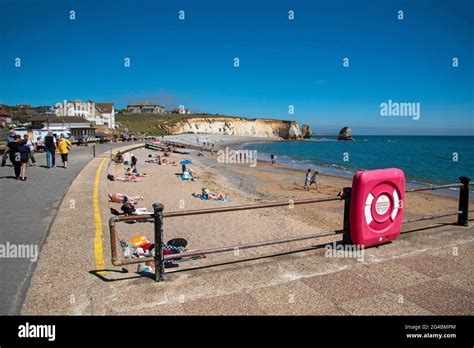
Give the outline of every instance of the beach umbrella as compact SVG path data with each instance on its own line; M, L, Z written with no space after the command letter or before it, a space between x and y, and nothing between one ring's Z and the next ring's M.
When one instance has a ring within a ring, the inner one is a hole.
M191 160L186 159L186 160L181 161L180 164L191 164L192 163Z

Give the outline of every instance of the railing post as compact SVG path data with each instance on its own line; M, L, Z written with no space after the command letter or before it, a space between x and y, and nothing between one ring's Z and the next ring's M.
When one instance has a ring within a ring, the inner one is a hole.
M163 212L164 208L163 204L159 203L153 203L154 217L154 222L155 244L155 282L165 281L164 263L163 246Z
M96 146L97 145L93 144L93 157L96 157Z
M457 224L463 226L467 226L469 225L468 221L469 201L469 186L470 178L463 176L464 177L459 177L460 182L464 185L460 188L459 199L459 208L458 210L462 212L462 213L458 215L458 219Z
M344 188L343 189L344 209L343 226L343 243L346 244L352 244L351 238L350 235L350 210L351 192L352 188L350 187L346 187Z

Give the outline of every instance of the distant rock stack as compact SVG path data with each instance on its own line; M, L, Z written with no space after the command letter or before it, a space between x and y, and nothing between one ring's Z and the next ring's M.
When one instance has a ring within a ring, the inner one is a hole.
M312 131L309 125L303 124L301 131L303 139L307 139L311 138L312 134Z
M345 127L341 129L337 137L337 140L342 140L346 141L349 140L353 140L352 136L352 132L351 128L347 127Z

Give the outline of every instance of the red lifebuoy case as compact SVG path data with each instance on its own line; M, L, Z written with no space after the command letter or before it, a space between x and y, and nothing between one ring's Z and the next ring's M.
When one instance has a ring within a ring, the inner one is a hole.
M405 179L403 170L395 168L382 169L365 171L357 171L353 178L351 195L350 218L350 234L352 243L366 247L385 243L394 240L399 236L402 224L404 207L405 189Z

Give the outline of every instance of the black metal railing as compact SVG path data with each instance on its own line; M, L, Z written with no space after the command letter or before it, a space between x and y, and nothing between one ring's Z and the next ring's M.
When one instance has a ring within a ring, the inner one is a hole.
M110 228L112 263L116 266L135 264L154 261L155 267L155 281L161 281L165 280L165 262L169 260L193 257L212 254L293 242L343 234L342 241L346 243L351 243L350 234L350 221L351 187L345 187L341 195L310 199L281 201L215 208L169 212L164 212L164 206L160 203L153 204L153 214L121 216L111 217L109 224ZM342 230L331 231L273 240L205 249L195 250L177 254L163 255L164 242L163 219L168 218L197 215L221 213L296 205L323 203L333 201L344 201L343 219ZM126 222L127 221L154 221L155 257L126 259L119 256L116 222ZM470 179L466 177L460 177L460 183L444 185L436 185L404 190L408 193L418 192L452 188L459 188L459 202L457 211L411 219L407 219L402 222L406 224L452 216L458 216L457 225L468 226L469 212L469 191Z

